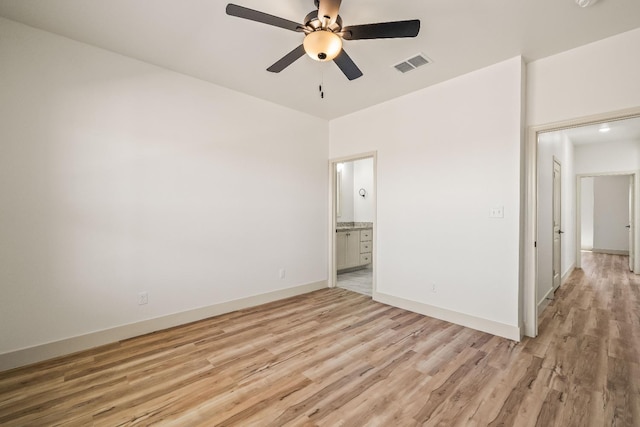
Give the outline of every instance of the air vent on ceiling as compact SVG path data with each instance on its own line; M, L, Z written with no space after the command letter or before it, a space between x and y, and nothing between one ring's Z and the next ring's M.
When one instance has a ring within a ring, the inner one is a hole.
M432 60L422 54L419 54L393 66L400 72L405 73L432 62Z

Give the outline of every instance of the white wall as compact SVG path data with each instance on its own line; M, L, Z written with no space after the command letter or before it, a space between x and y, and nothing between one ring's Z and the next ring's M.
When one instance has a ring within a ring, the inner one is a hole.
M575 156L576 174L591 174L634 171L640 167L640 141L623 141L619 142L603 143L580 145L575 147Z
M337 222L373 222L374 203L373 172L373 158L367 158L342 163L340 201L341 199L340 215L337 216ZM366 190L366 195L364 198L359 195L359 191L362 187Z
M327 279L327 192L328 123L257 99L64 38L0 19L0 284L0 354L27 347L205 306ZM137 306L138 291L149 291L149 305ZM286 268L286 279L279 279L278 269ZM308 129L320 130L302 139Z
M452 312L468 315L476 320L503 324L511 337L518 327L519 251L522 72L521 58L512 59L330 122L330 157L339 157L377 150L377 294L415 303L444 317L453 318ZM489 218L490 208L504 206L504 219Z
M581 180L580 214L581 220L581 249L588 250L593 249L594 217L594 177L583 177Z
M594 240L593 245L595 250L629 252L629 233L626 227L629 223L629 176L623 175L621 176L600 176L594 178Z
M353 192L354 182L354 162L343 162L341 168L342 169L341 173L340 202L341 204L340 209L340 213L337 217L338 222L354 222L354 196Z
M568 51L532 62L527 65L527 123L532 126L552 123L597 114L631 108L640 107L640 56L637 52L640 45L640 28Z
M564 232L561 236L561 273L564 278L575 266L575 199L574 148L572 142L561 132L540 134L538 144L538 234L537 238L538 258L538 288L537 301L539 305L552 289L553 281L553 227L552 223L553 209L553 161L554 157L561 163L561 228Z
M354 222L373 222L374 218L374 188L373 165L373 158L367 158L354 161L353 164L354 173L353 186ZM363 188L366 192L365 197L360 196L359 190Z

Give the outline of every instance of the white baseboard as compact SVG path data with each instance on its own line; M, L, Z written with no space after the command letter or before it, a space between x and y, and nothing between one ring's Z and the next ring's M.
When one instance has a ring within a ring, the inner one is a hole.
M555 290L552 286L552 288L548 290L546 294L543 297L537 304L538 308L537 313L538 311L538 317L541 317L540 316L544 310L548 305L550 300L553 299L552 297L555 291Z
M629 251L627 250L604 249L603 249L593 248L590 252L597 253L607 254L618 255L629 255Z
M573 263L565 272L562 276L560 284L558 287L549 289L542 299L537 303L538 309L538 315L539 317L547 306L548 306L549 302L552 298L553 293L561 286L566 283L566 282L575 269L575 263Z
M573 263L566 271L561 278L561 285L563 285L568 279L575 269L575 263Z
M519 327L498 322L466 314L434 306L390 295L374 291L373 298L376 301L393 306L456 324L516 341L520 341L521 337L521 332Z
M0 372L6 370L38 362L130 338L223 314L307 293L327 287L327 280L270 292L182 312L107 329L48 343L0 354Z

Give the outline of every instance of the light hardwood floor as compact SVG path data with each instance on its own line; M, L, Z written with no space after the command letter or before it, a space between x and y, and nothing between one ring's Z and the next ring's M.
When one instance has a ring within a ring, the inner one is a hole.
M377 303L366 296L340 289L328 289L162 331L31 366L0 373L0 426L97 425L103 426L160 424L183 426L207 425L402 426L427 425L500 426L640 426L640 278L625 271L626 257L596 254L585 257L584 269L575 272L543 314L539 337L518 343Z

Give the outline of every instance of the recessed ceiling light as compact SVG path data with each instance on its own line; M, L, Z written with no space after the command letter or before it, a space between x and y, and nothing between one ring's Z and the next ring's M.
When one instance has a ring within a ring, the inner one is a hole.
M609 132L611 130L608 124L604 124L599 128L599 132L604 133Z
M585 8L590 6L597 2L597 0L575 0L576 4L581 7Z

